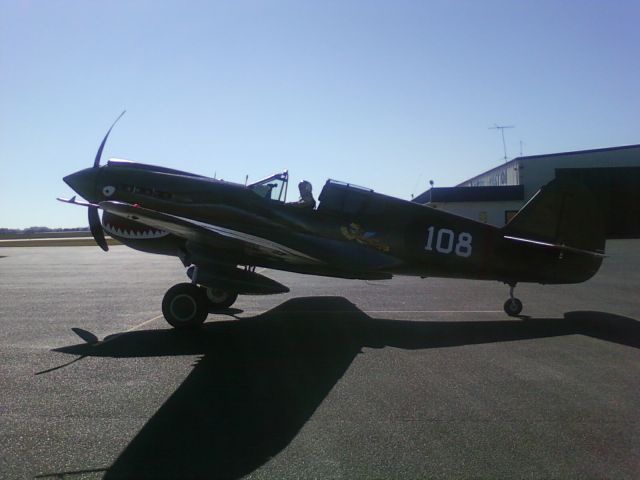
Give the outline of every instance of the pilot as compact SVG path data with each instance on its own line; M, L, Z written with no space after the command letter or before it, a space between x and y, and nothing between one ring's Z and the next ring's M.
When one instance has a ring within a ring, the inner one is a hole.
M303 180L298 185L299 190L300 194L300 199L296 202L292 202L288 205L290 205L302 208L314 209L316 204L315 200L312 193L312 185L309 181Z

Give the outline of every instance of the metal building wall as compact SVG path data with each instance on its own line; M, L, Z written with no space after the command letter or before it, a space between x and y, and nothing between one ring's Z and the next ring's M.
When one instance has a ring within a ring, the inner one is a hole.
M565 176L569 175L580 179L593 191L603 209L609 237L640 237L640 144L631 146L543 155L517 158L466 181L457 186L524 185L524 205L541 187L555 178L558 172ZM489 206L482 203L465 206L463 215L473 218ZM511 205L495 205L491 208L508 210ZM489 222L499 226L504 223Z
M633 145L624 147L618 147L544 155L520 157L492 169L462 183L457 186L483 186L524 185L525 189L525 201L531 198L541 186L555 178L555 169L560 168L598 168L621 167L640 167L640 145Z

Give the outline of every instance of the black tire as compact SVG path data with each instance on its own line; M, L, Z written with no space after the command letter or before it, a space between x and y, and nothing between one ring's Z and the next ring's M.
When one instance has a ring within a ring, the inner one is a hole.
M203 291L207 300L209 308L213 310L223 310L229 308L237 300L238 294L234 292L224 289L209 287L203 287Z
M510 316L516 316L520 314L523 308L522 302L516 298L508 299L504 304L504 311Z
M162 311L165 318L169 324L178 329L191 329L198 328L205 320L208 314L208 303L205 293L195 285L190 283L180 283L170 288L166 293L162 302Z

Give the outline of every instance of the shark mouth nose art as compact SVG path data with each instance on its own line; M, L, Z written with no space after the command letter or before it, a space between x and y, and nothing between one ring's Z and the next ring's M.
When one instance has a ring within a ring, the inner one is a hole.
M169 232L160 229L156 229L145 225L124 221L112 215L104 215L109 218L103 218L103 227L106 232L115 237L119 237L125 239L137 240L154 239L161 238L169 235Z

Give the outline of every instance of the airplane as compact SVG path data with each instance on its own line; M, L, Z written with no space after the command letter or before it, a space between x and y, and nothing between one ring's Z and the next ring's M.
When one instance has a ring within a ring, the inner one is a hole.
M398 275L457 278L500 281L511 288L503 310L510 316L520 316L524 304L513 295L517 283L563 284L584 282L596 274L604 258L605 237L603 217L592 193L580 182L557 178L541 188L506 226L499 228L428 206L381 194L349 183L328 179L321 191L317 208L300 208L299 204L286 202L288 171L279 173L252 184L235 183L170 168L115 159L99 165L107 138L124 111L109 128L95 156L93 166L65 176L63 180L86 201L58 198L64 202L87 207L90 230L97 244L107 252L105 232L126 246L149 253L178 256L190 281L172 286L164 295L161 311L169 324L178 329L194 329L204 322L209 312L227 310L241 294L276 294L290 291L286 286L256 271L256 267L348 279L383 280Z

